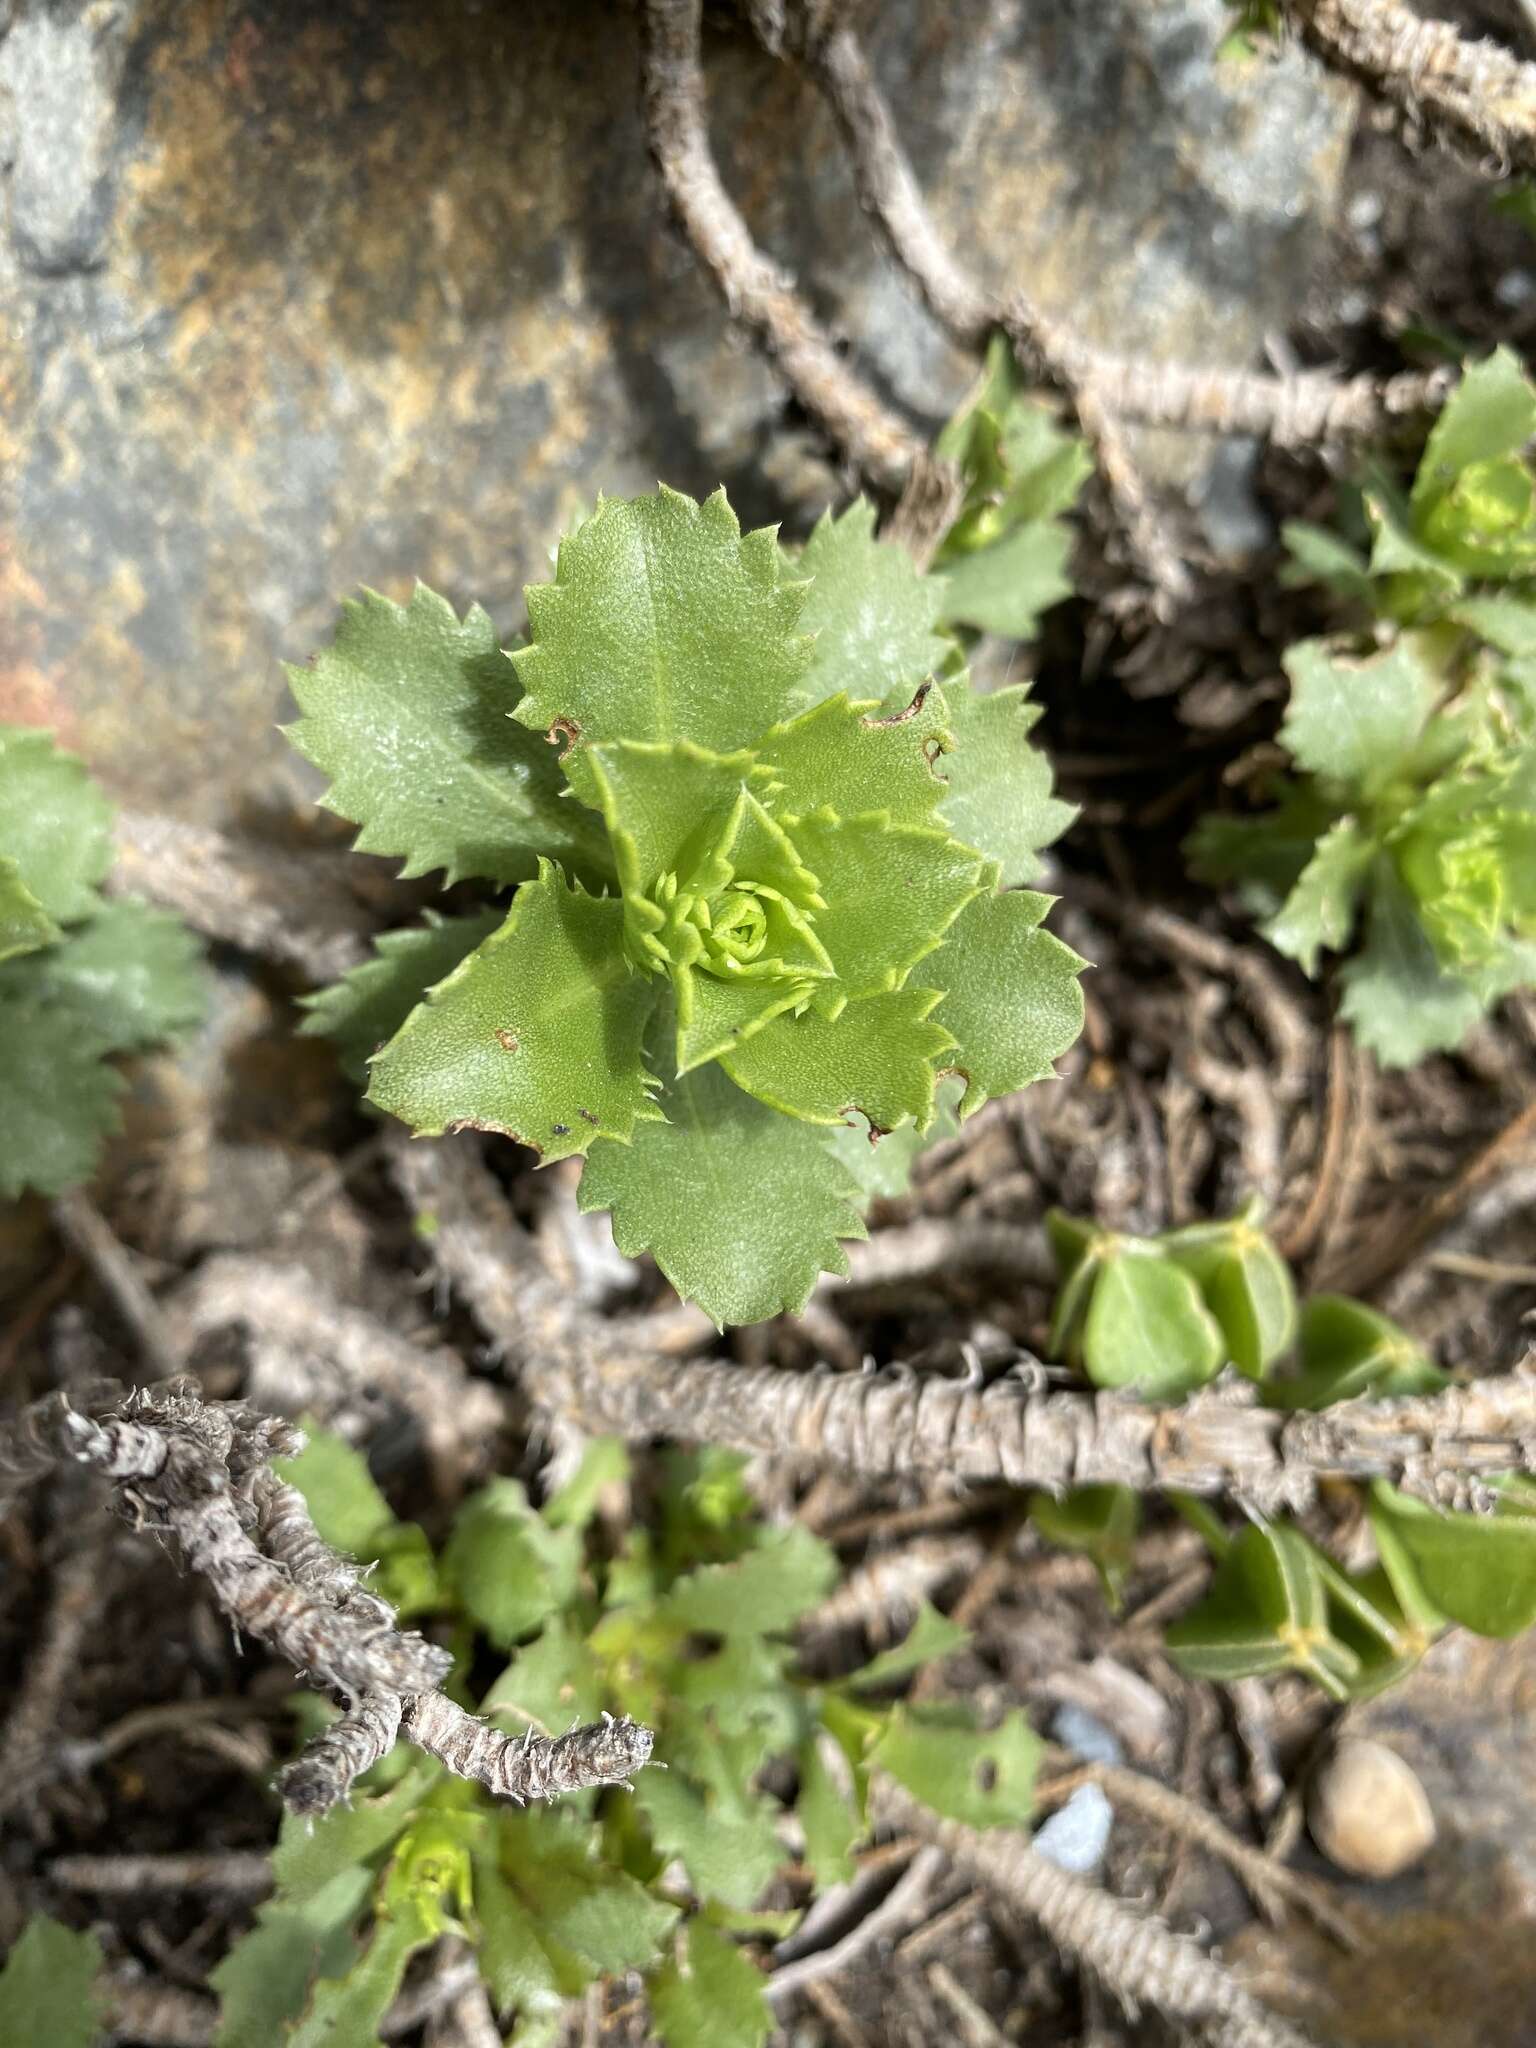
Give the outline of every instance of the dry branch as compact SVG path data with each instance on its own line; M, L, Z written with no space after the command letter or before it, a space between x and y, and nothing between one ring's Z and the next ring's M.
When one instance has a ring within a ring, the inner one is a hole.
M1259 2005L1230 1974L1191 1941L1155 1919L1140 1916L1101 1889L1047 1861L1024 1837L1001 1830L984 1833L939 1817L889 1780L881 1781L881 1809L890 1822L942 1848L961 1869L1032 1916L1063 1952L1085 1966L1128 2005L1144 2004L1211 2037L1224 2048L1306 2048L1305 2037Z
M798 1373L715 1361L660 1358L621 1350L602 1326L575 1314L546 1277L471 1143L462 1139L395 1144L391 1164L410 1201L435 1217L432 1254L499 1346L519 1365L528 1396L594 1431L712 1443L821 1461L870 1477L915 1473L1057 1491L1091 1482L1229 1495L1265 1511L1306 1507L1327 1477L1383 1477L1440 1506L1486 1505L1483 1476L1516 1468L1536 1472L1536 1373L1527 1370L1425 1396L1344 1401L1318 1414L1261 1409L1250 1386L1217 1384L1165 1409L1118 1393L1039 1392L1012 1376L981 1386L891 1368L860 1374Z
M1120 356L1095 348L1023 294L990 294L955 260L939 234L856 32L833 15L829 34L807 33L802 8L790 16L796 50L825 94L848 147L862 203L889 249L938 321L959 345L977 350L998 326L1007 331L1033 376L1099 417L1196 432L1265 438L1283 446L1308 446L1379 435L1395 421L1439 409L1456 380L1449 370L1339 380L1318 371L1278 377L1255 372L1199 368Z
M1421 19L1399 0L1283 0L1284 10L1305 45L1329 67L1351 77L1416 131L1426 132L1493 176L1536 171L1536 65L1522 61L1495 41L1468 39L1448 22Z
M849 369L785 275L759 250L721 180L708 139L699 40L701 0L646 0L642 12L642 78L649 145L666 193L685 236L723 297L730 312L772 359L799 401L876 489L899 494L923 444Z
M435 1691L451 1667L451 1654L397 1628L391 1606L363 1586L360 1570L323 1543L297 1490L275 1477L267 1461L302 1447L301 1433L240 1403L207 1404L182 1382L125 1396L116 1412L95 1418L79 1414L61 1393L44 1398L0 1431L0 1475L34 1480L56 1465L84 1464L119 1483L118 1510L173 1537L188 1568L203 1576L230 1620L350 1705L339 1723L319 1735L281 1782L294 1809L314 1815L344 1799L358 1772L383 1755L401 1731L456 1772L508 1798L553 1798L584 1786L622 1782L650 1759L651 1731L612 1717L553 1739L531 1735L519 1742L477 1721Z
M312 984L335 980L366 959L370 918L342 880L336 862L326 852L297 853L283 847L244 845L230 836L165 816L124 810L117 817L112 888L147 899L174 912L205 937L294 969Z

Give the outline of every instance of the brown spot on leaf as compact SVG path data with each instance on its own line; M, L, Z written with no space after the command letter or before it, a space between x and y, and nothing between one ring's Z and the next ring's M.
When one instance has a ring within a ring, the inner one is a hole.
M546 738L549 744L561 746L560 759L564 760L581 739L581 727L577 722L564 716L555 719L547 729Z
M932 687L932 678L920 685L911 702L904 710L884 717L865 717L862 721L867 727L894 727L908 722L921 710Z
M506 1052L515 1053L520 1050L520 1042L514 1033L509 1029L497 1027L493 1034Z
M600 1123L600 1119L596 1114L585 1108L579 1108L578 1112L579 1116L590 1124L596 1126Z

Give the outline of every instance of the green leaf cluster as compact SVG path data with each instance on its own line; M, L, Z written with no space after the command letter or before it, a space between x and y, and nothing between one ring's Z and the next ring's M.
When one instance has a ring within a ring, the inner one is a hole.
M129 899L106 900L99 892L111 863L111 805L80 762L40 731L0 725L0 1048L0 1199L14 1200L28 1189L53 1197L92 1176L105 1138L117 1127L121 1078L111 1062L116 1055L141 1051L195 1025L204 1010L204 991L195 942L174 918Z
M822 1269L841 1270L871 1185L844 1148L855 1112L878 1134L930 1130L942 1075L963 1077L960 1116L1047 1075L1081 1028L1080 960L1042 926L1050 899L1029 890L1041 848L1071 820L1027 736L1035 714L1020 689L975 693L945 632L954 589L875 538L867 504L823 521L794 560L768 530L743 535L722 493L702 504L668 490L600 507L561 543L554 581L528 589L530 641L506 658L481 612L462 620L425 589L402 608L370 593L347 607L335 644L291 677L302 715L293 739L332 778L326 801L359 824L358 846L404 856L406 870L521 884L504 919L446 918L384 940L374 960L314 1000L306 1027L335 1037L352 1072L368 1063L370 1101L424 1133L469 1126L513 1135L549 1160L587 1154L581 1204L610 1210L621 1250L653 1253L673 1283L722 1322L750 1322L802 1304ZM1011 413L995 429L1008 521L1061 501L1072 459Z
M466 1503L432 1572L430 1606L457 1622L468 1658L476 1642L505 1660L478 1707L512 1735L531 1725L555 1734L608 1708L646 1720L668 1769L642 1772L632 1798L585 1793L550 1808L508 1809L428 1762L389 1758L357 1787L353 1802L313 1826L286 1820L275 1860L276 1893L214 1975L222 2004L216 2048L370 2048L411 1956L446 1930L471 1943L499 2018L519 2043L553 2041L565 2003L602 1975L643 1972L657 2034L668 2048L761 2048L771 2022L751 1944L789 1931L785 1822L792 1812L817 1884L844 1882L865 1831L868 1772L884 1769L937 1810L981 1827L1028 1820L1039 1744L1018 1713L987 1729L965 1708L890 1705L890 1688L968 1637L926 1606L906 1639L835 1685L814 1684L797 1672L790 1634L839 1577L834 1555L802 1526L772 1527L755 1516L737 1455L664 1453L652 1513L615 1548L594 1525L599 1492L629 1477L624 1446L601 1440L541 1510L514 1481L497 1480ZM413 1527L394 1520L360 1454L321 1432L286 1468L327 1539L389 1569Z
M1072 593L1067 568L1073 537L1065 520L1093 466L1083 440L1062 430L1047 406L1029 392L1006 337L994 336L978 388L936 441L935 454L957 467L965 487L958 515L935 556L934 568L946 577L941 617L960 628L1022 640L1034 638L1042 612Z
M1409 492L1375 472L1359 495L1360 545L1313 526L1288 527L1294 580L1321 581L1370 617L1366 634L1298 643L1284 658L1292 695L1280 738L1297 771L1270 780L1271 808L1251 817L1208 817L1190 840L1192 865L1209 880L1238 882L1274 945L1314 975L1323 952L1344 953L1342 1014L1383 1063L1400 1066L1456 1044L1497 1000L1536 979L1536 475L1524 452L1536 428L1536 392L1506 349L1470 370L1433 429Z
M103 1956L95 1936L74 1932L46 1915L37 1914L27 1923L0 1969L0 2042L47 2044L47 2048L89 2048L98 2038L103 2016L100 1986Z
M1060 1277L1050 1336L1052 1354L1080 1368L1099 1386L1133 1388L1158 1399L1174 1399L1211 1379L1229 1361L1251 1378L1261 1378L1289 1349L1296 1331L1295 1293L1289 1269L1261 1228L1264 1208L1254 1197L1233 1218L1178 1228L1150 1238L1108 1231L1053 1210L1046 1222Z

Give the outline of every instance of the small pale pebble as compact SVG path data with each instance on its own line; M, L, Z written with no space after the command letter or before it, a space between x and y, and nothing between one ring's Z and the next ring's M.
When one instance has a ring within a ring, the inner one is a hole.
M1394 1878L1419 1863L1436 1840L1436 1826L1428 1797L1413 1770L1395 1751L1378 1742L1358 1737L1340 1740L1314 1777L1307 1800L1309 1827L1316 1845L1338 1868L1356 1877L1378 1880Z
M1073 1874L1090 1875L1099 1867L1107 1848L1115 1810L1099 1786L1091 1783L1079 1787L1061 1808L1041 1824L1033 1834L1033 1847L1042 1857Z

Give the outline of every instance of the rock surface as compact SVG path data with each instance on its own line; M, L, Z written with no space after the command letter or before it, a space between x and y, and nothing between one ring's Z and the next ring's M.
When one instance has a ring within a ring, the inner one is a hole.
M300 786L272 725L285 709L279 659L299 659L328 633L337 598L363 580L398 596L418 573L461 604L478 596L508 632L558 530L599 491L728 483L750 518L803 517L841 486L792 421L770 372L740 347L661 213L636 113L636 15L612 0L336 0L0 0L0 668L0 716L59 728L127 799L219 822L239 800ZM1017 0L886 0L869 25L874 55L943 226L993 278L1021 280L1100 339L1179 357L1244 361L1296 305L1343 157L1347 102L1298 57L1246 70L1214 66L1223 0L1108 0L1094 7L1036 7ZM930 420L952 405L968 374L870 241L829 121L805 87L736 32L708 45L713 121L728 179L753 223L891 397Z

